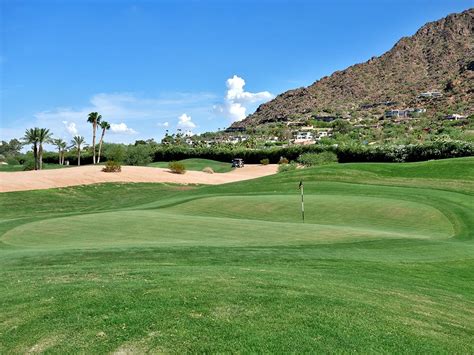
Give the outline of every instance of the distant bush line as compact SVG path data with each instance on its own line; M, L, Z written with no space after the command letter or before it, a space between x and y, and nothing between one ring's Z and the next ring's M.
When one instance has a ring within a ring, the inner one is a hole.
M461 141L437 141L420 144L371 146L354 144L350 145L330 146L324 145L294 146L283 148L257 149L235 148L192 148L184 146L176 146L168 147L158 146L146 153L140 152L140 155L149 154L149 158L140 156L139 162L132 156L128 157L127 154L132 155L136 153L134 149L125 149L124 163L140 165L153 161L174 161L192 158L208 159L231 163L233 158L242 158L247 164L260 164L262 160L268 159L270 163L278 163L283 156L290 161L296 161L301 154L310 153L335 152L340 163L359 162L410 162L461 157L474 156L474 143ZM53 152L46 152L43 159L47 163L58 163L58 154ZM92 156L85 151L81 159L81 164L92 164ZM71 165L76 165L76 158L68 155L65 160L69 160ZM105 161L116 156L109 157L104 153Z
M329 151L337 154L338 161L342 163L355 162L410 162L470 156L474 156L474 144L469 142L451 141L442 141L422 144L399 146L383 145L385 146L363 146L359 145L343 146L325 146L321 145L301 146L295 146L284 148L263 149L259 150L241 149L228 149L202 148L194 149L177 147L159 148L154 152L154 161L165 161L180 160L190 158L199 158L230 162L234 158L242 158L246 163L253 164L259 164L263 159L268 159L270 163L278 163L281 157L284 157L291 161L297 160L300 155L306 153L319 153Z

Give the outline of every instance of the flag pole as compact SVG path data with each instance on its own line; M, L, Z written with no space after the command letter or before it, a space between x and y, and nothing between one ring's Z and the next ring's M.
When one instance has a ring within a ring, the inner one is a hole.
M304 205L304 188L303 181L301 180L299 185L301 193L301 208L302 218L303 224L305 220Z

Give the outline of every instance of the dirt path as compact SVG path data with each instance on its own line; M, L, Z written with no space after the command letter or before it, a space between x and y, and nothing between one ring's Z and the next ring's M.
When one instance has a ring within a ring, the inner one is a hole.
M123 166L121 173L105 173L101 171L102 166L87 166L48 170L36 171L12 172L0 172L0 192L20 191L29 190L44 189L109 182L163 182L183 184L208 184L215 185L256 178L276 173L277 169L277 165L247 165L243 168L237 169L227 173L220 173L210 174L198 171L188 171L182 175L170 173L168 169L148 167Z

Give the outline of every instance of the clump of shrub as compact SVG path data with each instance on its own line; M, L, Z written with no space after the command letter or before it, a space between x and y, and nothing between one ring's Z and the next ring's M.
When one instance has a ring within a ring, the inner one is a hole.
M7 157L6 161L8 165L20 165L20 163L16 158L12 157Z
M289 160L285 157L280 157L278 164L289 164Z
M120 163L124 162L124 161L127 156L127 154L125 146L121 144L111 144L113 143L104 145L104 154L103 154L107 159L108 160Z
M23 170L26 171L35 170L35 160L33 158L27 157L24 161L22 165L23 165Z
M261 165L268 165L270 161L269 160L268 158L265 158L260 161Z
M168 164L168 166L169 170L173 173L178 174L184 174L186 171L185 165L183 163L175 161L173 161Z
M278 173L288 172L289 171L293 171L297 169L297 164L293 162L290 163L282 164L279 165L278 169Z
M140 144L135 146L130 146L127 148L125 161L127 165L141 166L145 166L152 162L152 156L153 152L151 146L145 145Z
M210 167L205 167L202 171L206 173L213 174L214 172L214 170Z
M324 151L326 152L316 153L305 153L299 156L298 158L298 162L303 165L307 167L321 165L329 164L338 162L338 158L336 154L334 152L328 151Z
M121 172L121 165L118 163L114 161L110 160L109 162L108 160L102 170L104 172Z

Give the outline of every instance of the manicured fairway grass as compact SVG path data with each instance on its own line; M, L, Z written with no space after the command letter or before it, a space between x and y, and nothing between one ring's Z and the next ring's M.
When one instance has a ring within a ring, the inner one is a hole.
M187 170L201 171L205 168L208 167L212 168L215 173L223 173L227 172L232 171L231 162L223 162L212 160L205 159L201 159L195 158L197 159L186 159L179 161L184 164ZM167 168L169 163L170 162L157 162L149 164L149 166L163 168Z
M20 165L0 165L0 172L7 172L22 171L24 170L24 166L19 164ZM47 163L43 164L43 169L54 169L65 168L68 166L65 166L57 164L45 164Z
M0 194L0 353L37 351L102 353L109 352L313 352L473 353L474 346L474 158L411 164L347 164L300 170L249 181L210 187L184 186L165 184L108 184L49 190ZM306 222L300 222L298 182L304 179L306 199Z

